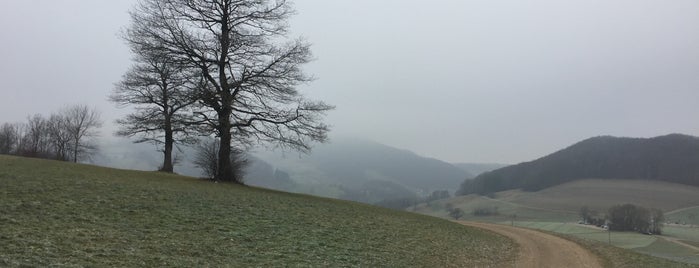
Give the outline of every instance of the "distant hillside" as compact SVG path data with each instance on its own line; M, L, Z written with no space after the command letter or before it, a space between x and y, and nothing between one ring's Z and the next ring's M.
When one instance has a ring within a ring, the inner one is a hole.
M420 156L414 153L373 142L354 139L336 139L327 144L316 145L309 156L293 152L282 153L264 151L246 156L249 162L244 175L244 182L249 185L285 191L371 203L387 200L414 198L427 195L436 190L455 190L464 179L473 177L463 170L443 161ZM95 164L112 167L145 170L157 170L162 160L162 155L152 146L141 144L135 144L125 139L107 141L100 146L104 149L94 160ZM197 177L202 177L201 170L192 164L196 151L189 147L182 147L176 153L181 162L174 169L179 174Z
M473 178L483 173L501 168L508 166L507 164L487 163L454 163L451 164L467 172L471 176L467 178Z
M100 152L90 160L94 164L107 167L148 171L153 171L158 169L162 164L162 154L155 146L148 144L136 144L127 139L104 139L100 145ZM296 186L287 173L252 155L247 155L248 164L244 173L244 181L247 185L280 190L290 190ZM192 162L197 152L194 148L186 146L180 146L175 152L176 158L180 160L175 167L175 172L178 174L195 177L203 177L202 170L194 165Z
M259 158L289 173L291 179L301 186L299 192L310 193L358 201L372 203L388 199L408 198L418 196L425 196L435 190L448 190L455 189L463 180L469 176L467 172L448 163L435 159L420 156L414 153L373 142L353 139L339 139L326 144L316 146L310 155L300 155L293 153L282 156L268 152L257 154Z
M458 191L461 195L473 193L483 194L512 189L522 189L526 191L535 191L567 182L585 178L658 180L689 185L699 186L699 138L691 136L676 134L652 138L623 138L604 136L587 139L557 152L539 159L503 168L482 174L471 180L464 181Z
M283 190L291 189L295 187L295 182L291 180L288 173L274 167L270 164L252 155L247 155L248 164L245 169L244 182L248 185L266 188L270 189Z

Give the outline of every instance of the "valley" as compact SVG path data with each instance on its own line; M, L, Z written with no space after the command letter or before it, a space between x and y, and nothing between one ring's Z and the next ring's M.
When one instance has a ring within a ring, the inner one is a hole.
M473 195L460 196L418 205L407 210L444 218L450 218L447 208L461 208L465 215L459 220L496 223L546 231L603 243L610 243L614 246L650 255L686 263L699 264L699 251L696 246L699 242L699 226L695 225L695 214L699 200L699 187L656 181L587 179L567 183L535 192L527 192L519 190L513 190L494 193L492 197ZM580 207L587 206L593 213L604 214L609 206L625 203L642 204L646 206L654 206L663 210L668 223L662 229L663 235L647 235L634 232L611 232L595 226L580 224ZM473 211L480 208L490 208L494 215L480 216L473 215Z

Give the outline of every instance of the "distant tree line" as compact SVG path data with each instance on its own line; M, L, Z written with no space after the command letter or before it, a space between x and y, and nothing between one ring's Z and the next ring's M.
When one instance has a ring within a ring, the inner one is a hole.
M402 210L421 203L427 203L438 200L442 199L446 199L452 197L448 190L436 190L426 197L419 197L415 196L411 197L393 198L385 199L374 204L376 205L388 208L397 209Z
M484 206L482 207L478 207L473 209L472 214L475 216L483 217L484 216L495 216L499 215L498 207L497 206L487 207L489 206Z
M473 179L464 180L456 195L476 194L485 195L496 192L513 189L521 189L527 191L536 191L571 181L590 178L613 179L632 179L657 180L699 186L699 138L685 135L675 134L648 139L604 137L592 138L578 143L572 146L537 160L503 168L482 174Z
M102 123L98 111L85 105L72 105L48 116L38 114L28 117L26 122L18 123L5 123L0 126L0 154L4 154L77 162L88 158L98 150L94 140L98 134L97 130L101 127Z
M662 225L665 220L663 212L658 209L651 209L631 204L615 205L607 210L607 214L602 218L595 212L583 206L580 211L581 216L584 223L600 226L605 226L611 230L618 231L634 231L647 234L662 234Z

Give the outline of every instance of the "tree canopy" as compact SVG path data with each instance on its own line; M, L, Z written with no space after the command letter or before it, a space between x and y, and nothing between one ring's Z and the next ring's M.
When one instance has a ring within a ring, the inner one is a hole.
M132 24L125 32L126 40L143 51L151 51L187 68L196 69L204 82L196 88L193 95L200 107L194 114L202 132L214 134L220 141L216 180L241 182L241 178L235 174L230 155L233 146L249 146L256 143L263 143L304 151L310 150L311 142L326 140L327 126L321 122L322 115L333 107L322 102L307 100L296 87L313 79L300 68L311 60L310 44L301 39L288 39L288 19L294 12L289 2L282 0L275 1L263 0L141 0L131 13Z

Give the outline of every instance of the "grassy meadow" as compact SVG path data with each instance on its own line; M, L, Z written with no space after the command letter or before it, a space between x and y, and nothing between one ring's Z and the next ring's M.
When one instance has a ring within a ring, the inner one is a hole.
M62 266L199 267L203 266L264 267L294 266L349 267L359 266L378 267L456 267L493 266L512 261L517 248L511 241L503 237L436 218L349 202L226 184L218 184L181 176L152 172L130 171L44 160L0 156L0 266Z
M679 209L666 213L666 218L668 222L677 224L695 226L699 226L699 205L690 207Z

